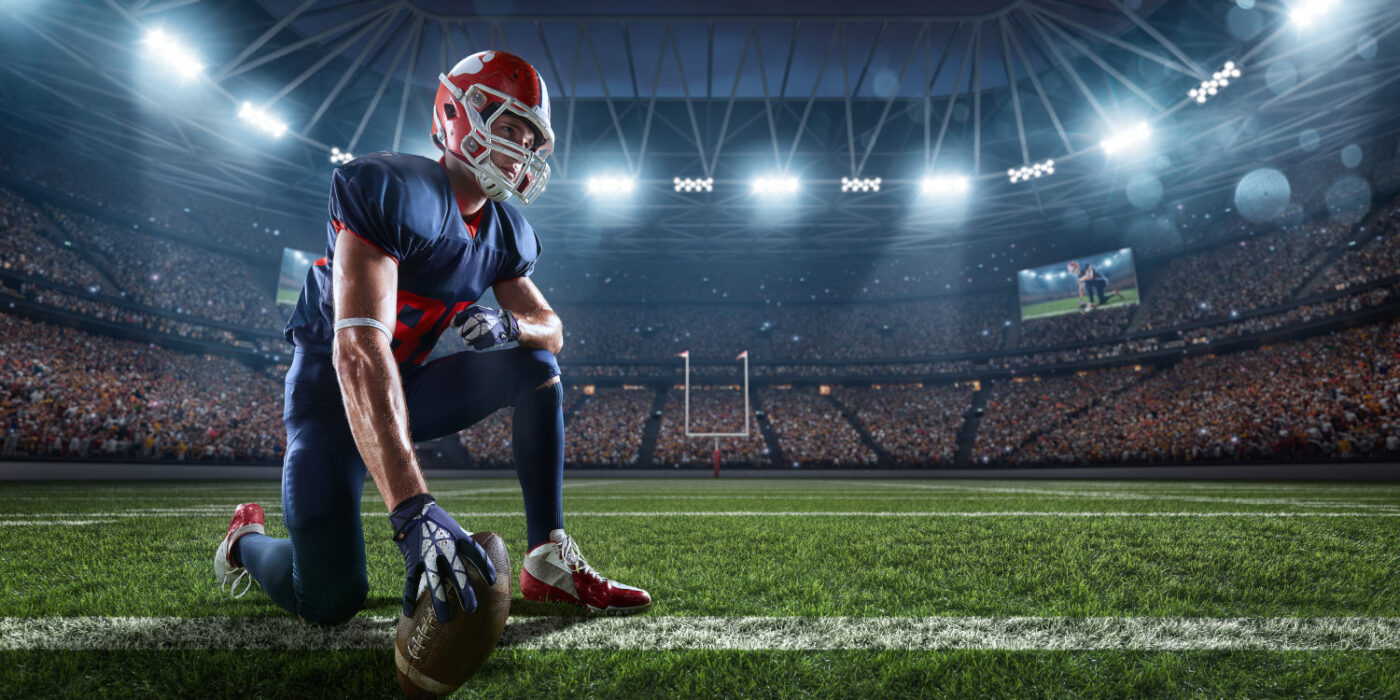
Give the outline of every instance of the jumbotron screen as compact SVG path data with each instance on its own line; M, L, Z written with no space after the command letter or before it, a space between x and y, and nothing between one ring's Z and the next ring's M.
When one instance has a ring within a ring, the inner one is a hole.
M277 304L282 305L295 306L298 300L305 281L306 275L317 255L313 253L289 248L284 248L278 281Z
M1091 313L1103 309L1138 304L1139 298L1132 249L1124 249L1076 258L1018 272L1018 279L1021 317L1023 321L1075 313Z

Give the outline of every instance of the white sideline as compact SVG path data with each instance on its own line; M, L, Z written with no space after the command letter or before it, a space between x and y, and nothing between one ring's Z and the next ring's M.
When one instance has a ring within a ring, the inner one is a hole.
M1400 649L1400 618L1171 618L1137 617L1068 618L1054 617L875 617L675 617L643 616L628 618L539 617L511 618L500 647L526 649L663 650L923 650L946 649L1005 650L1136 650L1161 651L1226 650L1312 651ZM273 650L390 649L394 619L361 617L337 628L314 628L289 618L49 617L45 618L0 618L0 650Z

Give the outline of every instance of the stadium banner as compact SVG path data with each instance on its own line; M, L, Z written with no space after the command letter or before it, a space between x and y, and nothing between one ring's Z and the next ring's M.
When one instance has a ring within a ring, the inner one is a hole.
M1118 250L1080 257L1030 269L1021 270L1018 275L1021 321L1077 313L1087 313L1138 304L1139 298L1133 255L1130 247Z
M277 295L277 304L295 306L298 300L306 278L307 273L317 256L311 252L288 248L284 248L279 277Z

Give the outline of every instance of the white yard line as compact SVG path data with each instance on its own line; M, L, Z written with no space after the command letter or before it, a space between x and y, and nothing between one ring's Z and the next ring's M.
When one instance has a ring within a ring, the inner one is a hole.
M38 526L82 526L109 523L116 521L109 519L93 519L89 520L0 520L0 526L23 526L27 527Z
M1400 518L1400 512L1304 512L1116 511L823 511L566 511L566 517L606 518L611 517L846 517L893 518L994 518L1017 517L1072 518ZM198 517L228 517L228 512L197 512L121 511L123 512L5 514L9 518L33 518L22 522L36 524L62 524L62 521L42 520L48 518L103 518ZM478 512L453 511L456 518L494 518L523 517L523 511ZM363 518L385 516L383 511L361 512ZM280 511L266 511L267 517L281 517Z
M1068 490L1016 487L961 486L951 487L979 494L1028 495L1064 498L1080 498L1114 500L1132 500L1145 501L1164 500L1203 503L1214 503L1244 505L1281 505L1311 507L1335 507L1334 503L1321 503L1296 499L1222 497L1214 496L1184 495L1142 491L1124 491L1110 490L1106 491ZM1345 507L1393 510L1397 507L1393 505L1350 504ZM916 488L925 488L925 485L910 485Z
M873 617L678 617L642 616L627 618L538 617L511 619L501 641L501 648L530 649L663 650L926 650L949 649L1002 650L1136 650L1159 651L1222 650L1319 651L1400 649L1400 618L1169 618L1135 617L1071 618L1043 617ZM81 617L0 618L0 650L270 650L389 649L393 643L393 619L363 617L336 628L311 627L288 618Z

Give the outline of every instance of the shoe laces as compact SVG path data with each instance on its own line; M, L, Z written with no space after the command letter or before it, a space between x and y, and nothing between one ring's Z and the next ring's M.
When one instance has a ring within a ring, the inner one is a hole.
M569 535L565 535L560 545L561 557L565 565L572 572L584 573L595 578L602 578L587 562L582 556L575 541Z
M247 594L256 581L244 567L239 567L226 572L220 584L220 592L226 592L234 598L240 598Z

